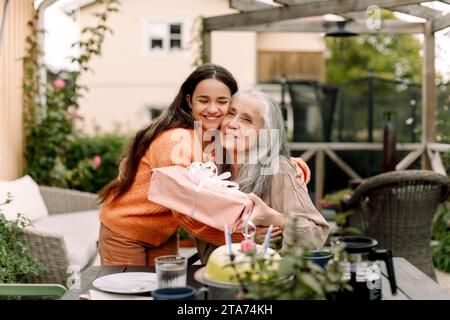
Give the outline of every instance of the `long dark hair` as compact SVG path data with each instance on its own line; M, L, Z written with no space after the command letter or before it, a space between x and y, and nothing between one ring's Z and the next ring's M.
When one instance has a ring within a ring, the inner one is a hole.
M224 83L230 90L232 95L237 91L238 87L236 81L230 72L221 66L213 64L203 64L193 71L183 83L178 93L168 108L153 122L147 127L137 132L133 140L128 147L121 160L125 161L120 174L120 179L116 178L103 188L99 193L99 200L104 203L111 193L115 193L113 200L118 198L128 191L133 184L140 160L144 155L151 143L159 133L172 128L194 128L194 119L192 115L192 111L189 106L186 99L187 95L191 96L199 82L208 79L216 79Z

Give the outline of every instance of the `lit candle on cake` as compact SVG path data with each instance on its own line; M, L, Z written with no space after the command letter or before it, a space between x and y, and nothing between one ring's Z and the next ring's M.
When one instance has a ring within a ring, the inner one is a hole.
M229 254L232 255L232 243L230 229L229 231L228 225L225 225L225 241L227 248L228 246Z

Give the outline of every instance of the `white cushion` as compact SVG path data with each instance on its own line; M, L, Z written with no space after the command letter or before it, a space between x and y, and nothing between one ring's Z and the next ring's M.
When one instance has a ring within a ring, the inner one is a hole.
M99 229L100 225L99 218L99 210L91 210L89 211L81 211L77 212L51 215L34 223L34 226L27 227L37 230L62 235L64 239L68 253L68 258L71 265L79 266L82 270L97 253L97 242L99 234Z
M35 222L43 218L46 218L49 214L47 208L40 192L37 183L28 175L13 181L0 181L0 203L3 203L8 192L12 195L12 202L6 205L1 206L0 209L8 220L14 220L19 212L33 222Z

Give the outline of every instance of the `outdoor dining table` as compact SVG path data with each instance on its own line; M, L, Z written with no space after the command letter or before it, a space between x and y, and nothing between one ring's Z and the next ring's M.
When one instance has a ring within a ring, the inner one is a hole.
M429 277L405 259L397 256L394 260L394 266L397 284L397 295L392 295L386 273L383 269L382 273L382 296L383 300L450 300L450 293L441 287ZM69 289L61 300L79 300L81 295L95 288L92 284L95 279L109 274L125 272L154 272L154 267L132 266L92 266L81 272L81 280L79 289ZM196 288L204 286L194 279L194 273L203 265L188 265L187 280L187 284Z

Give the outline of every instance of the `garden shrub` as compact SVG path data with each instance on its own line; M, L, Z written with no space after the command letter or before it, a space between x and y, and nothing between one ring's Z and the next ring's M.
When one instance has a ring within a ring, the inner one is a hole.
M450 219L450 202L448 201L440 206L433 227L433 232L432 239L436 241L437 245L433 247L433 261L436 268L442 271L446 272L450 272L450 229L449 225Z
M22 229L30 223L25 217L19 214L15 220L7 220L0 209L0 283L17 283L24 282L28 276L37 276L44 268L35 260L29 256L26 248L20 240L20 236ZM0 203L0 206L4 204L8 203L12 200L9 196L4 203Z
M101 56L103 43L107 34L112 33L112 29L107 26L110 16L117 11L120 4L118 0L97 0L102 5L99 12L93 13L94 24L81 30L81 40L72 45L79 50L79 55L71 58L72 63L77 67L75 71L53 73L49 71L49 67L39 59L43 53L39 45L38 38L46 32L39 28L39 17L40 11L36 11L32 19L28 22L29 34L25 39L26 53L22 60L24 70L23 85L25 151L26 165L24 173L29 175L39 184L68 188L72 187L87 191L97 191L112 177L117 168L109 163L116 161L123 144L117 139L112 136L101 137L92 139L79 137L77 125L81 117L78 113L81 98L88 88L81 84L80 78L87 72L92 71L88 63L95 57ZM40 78L41 70L47 70L48 75L47 79ZM94 163L89 157L96 147ZM42 80L48 81L45 86L40 85ZM99 165L104 162L103 168Z
M81 136L69 146L65 155L66 160L65 165L67 170L66 179L68 188L95 193L112 180L117 177L120 158L126 143L126 138L118 134L110 133L91 137L87 136Z

